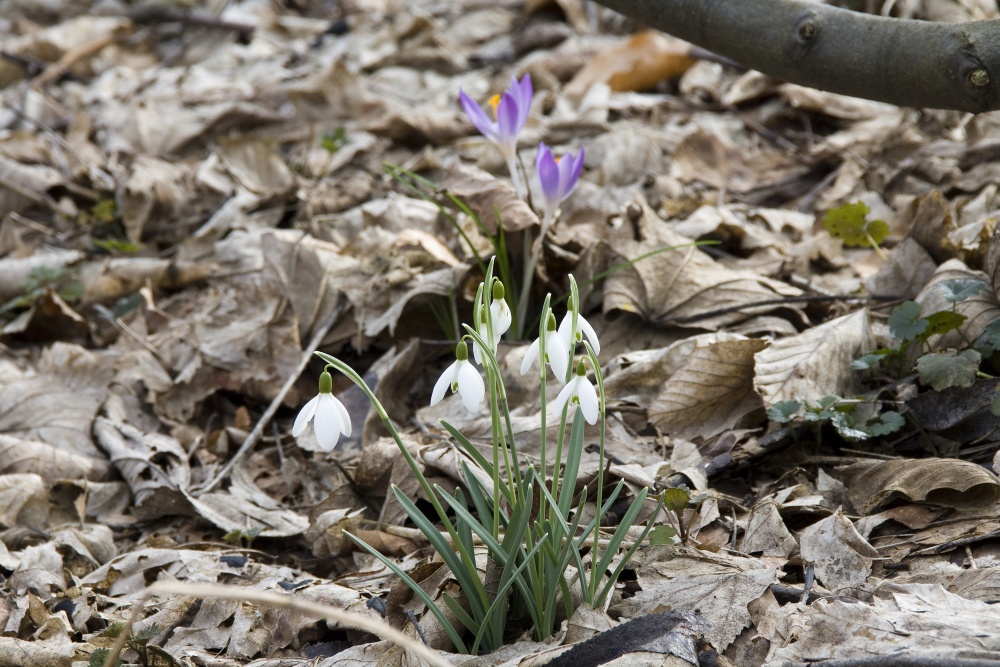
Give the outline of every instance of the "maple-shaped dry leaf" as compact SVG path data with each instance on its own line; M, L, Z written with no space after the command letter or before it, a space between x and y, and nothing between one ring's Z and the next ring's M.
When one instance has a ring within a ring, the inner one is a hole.
M677 78L689 69L696 61L690 55L690 44L681 40L654 30L644 30L597 54L578 72L563 92L571 99L581 99L594 84L601 83L606 84L614 91L643 91L653 87L662 81Z
M851 501L859 512L869 514L886 504L899 498L960 509L984 509L1000 499L1000 480L982 466L958 459L929 458L920 460L902 459L887 461L865 461L854 464L841 471L839 476L849 489Z
M826 396L845 396L850 394L855 378L852 362L874 347L874 339L870 327L868 310L863 309L809 329L797 335L777 340L756 355L756 375L754 383L766 406L770 407L781 401L814 401Z
M802 558L814 564L817 578L825 586L831 590L836 591L853 588L864 583L871 571L872 559L878 557L878 552L860 535L851 522L839 509L832 515L804 529L799 539Z

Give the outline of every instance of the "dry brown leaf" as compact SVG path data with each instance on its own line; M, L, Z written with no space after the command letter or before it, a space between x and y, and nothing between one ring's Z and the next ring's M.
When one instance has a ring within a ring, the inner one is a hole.
M832 591L849 591L863 584L871 572L872 559L878 557L878 551L867 542L858 532L852 523L839 509L833 515L808 527L802 531L799 541L802 558L812 563L815 567L816 576L822 584Z
M24 293L26 286L31 278L32 272L42 268L48 269L55 272L71 266L86 256L83 252L75 250L56 250L52 251L37 251L25 257L6 257L0 261L0 301L5 302Z
M517 194L513 186L505 180L499 179L480 169L462 164L456 164L447 169L441 176L439 182L451 194L465 202L491 234L496 234L498 225L497 211L499 211L499 220L505 232L515 232L540 223L538 217Z
M784 283L761 276L755 272L727 270L697 248L679 247L642 260L608 277L604 289L604 311L619 310L640 314L652 323L712 329L748 319L752 316L772 311L780 307L772 302L783 296L799 296L801 291ZM612 242L613 263L635 259L643 254L669 247L688 245L693 241L673 232L645 206L641 229L645 238L638 242L621 236ZM752 305L766 300L773 303Z
M648 370L658 375L662 384L660 390L648 406L649 420L663 432L686 439L709 438L735 426L746 415L761 408L760 399L754 391L753 382L754 355L766 346L766 341L706 334L682 341L676 345L685 350L684 361L669 375L658 374L661 369L655 367Z
M5 326L0 333L23 341L40 343L57 340L81 342L88 338L89 328L87 321L63 300L54 289L48 288L30 308Z
M963 656L983 658L983 651L990 651L990 660L1000 654L1000 635L996 630L1000 621L1000 611L995 606L954 595L935 585L910 584L887 599L876 598L870 605L857 600L823 599L808 605L787 605L768 609L767 626L774 629L764 637L771 642L766 664L798 663L834 659L859 659L905 653L909 660L924 663L946 660L952 661Z
M761 596L777 578L773 568L756 559L708 553L685 548L678 548L672 553L652 549L643 562L634 564L642 591L623 601L614 609L623 615L633 617L666 608L693 610L706 618L713 627L705 636L717 650L723 650L751 622L747 605Z
M754 385L767 407L780 401L793 400L812 402L827 396L849 396L857 377L851 366L851 362L874 348L874 339L870 327L868 310L863 309L806 330L800 334L777 340L756 355L756 374Z
M18 212L33 204L45 203L51 201L48 197L48 191L63 182L63 178L59 172L50 167L42 165L26 165L0 155L0 182L4 183L4 187L0 190L0 219L11 212Z
M569 98L579 101L594 84L607 84L614 92L631 91L643 91L653 87L662 81L678 78L696 62L690 55L690 44L681 40L654 30L643 30L599 53L584 66L567 86L564 92Z
M129 241L140 243L146 226L155 213L172 220L194 196L194 188L191 171L186 165L169 162L150 155L139 155L130 166L129 172L116 197L118 207Z
M6 527L25 526L38 530L45 529L49 513L49 485L37 474L26 473L22 474L0 474L0 525Z
M798 546L795 539L788 530L781 516L776 503L770 499L766 499L755 505L751 510L739 550L740 552L750 554L760 553L764 556L775 556L787 558L796 550Z
M839 476L848 487L852 503L862 514L870 514L882 506L899 499L967 510L987 508L1000 499L1000 480L980 465L958 459L928 458L919 460L903 459L884 461L865 461L854 464L840 471Z

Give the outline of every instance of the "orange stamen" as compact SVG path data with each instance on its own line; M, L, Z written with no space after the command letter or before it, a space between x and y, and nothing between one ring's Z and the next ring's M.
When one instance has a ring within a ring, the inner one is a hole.
M497 112L498 106L501 100L501 95L497 94L488 99L488 103L493 111L495 120L497 117Z

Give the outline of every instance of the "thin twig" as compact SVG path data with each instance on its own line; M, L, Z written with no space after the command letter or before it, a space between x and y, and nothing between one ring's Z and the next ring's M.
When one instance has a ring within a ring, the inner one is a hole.
M258 421L237 452L223 467L209 483L197 492L197 496L210 492L224 479L230 475L233 469L256 445L262 437L264 429L279 408L285 396L312 359L314 350L319 346L326 335L340 316L346 301L342 295L338 303L317 328L312 338L304 351L299 363Z
M314 617L331 620L341 625L371 633L395 643L412 652L434 667L450 667L450 663L429 648L383 622L367 616L320 604L291 595L254 591L247 588L214 584L161 581L155 583L147 589L149 595L178 595L200 598L222 599L253 603L295 611Z

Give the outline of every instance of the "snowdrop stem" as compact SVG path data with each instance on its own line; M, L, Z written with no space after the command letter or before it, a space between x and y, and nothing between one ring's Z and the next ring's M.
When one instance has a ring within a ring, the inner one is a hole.
M317 351L315 354L342 373L358 386L366 395L393 438L426 496L434 507L453 544L457 546L461 544L460 538L453 524L447 516L446 512L437 495L420 470L415 459L403 443L399 434L384 408L362 377L344 362L328 354ZM463 563L469 571L476 571L475 563L465 549L459 549ZM479 595L485 604L486 601L485 590L466 593Z
M540 392L541 405L540 422L540 473L543 485L546 484L547 466L547 400L546 396L547 380L547 366L546 362L547 346L546 339L548 335L559 335L554 331L548 332L548 321L551 314L550 304L551 300L550 294L545 297L542 309L542 314L539 331L539 342Z
M602 373L598 358L589 341L583 340L585 348L595 375L599 402L599 462L596 491L597 515L595 520L594 541L591 562L595 564L595 570L591 573L590 582L590 594L589 599L593 601L597 594L598 585L602 574L596 571L596 565L599 561L599 537L602 514L605 459L606 427L606 399Z

